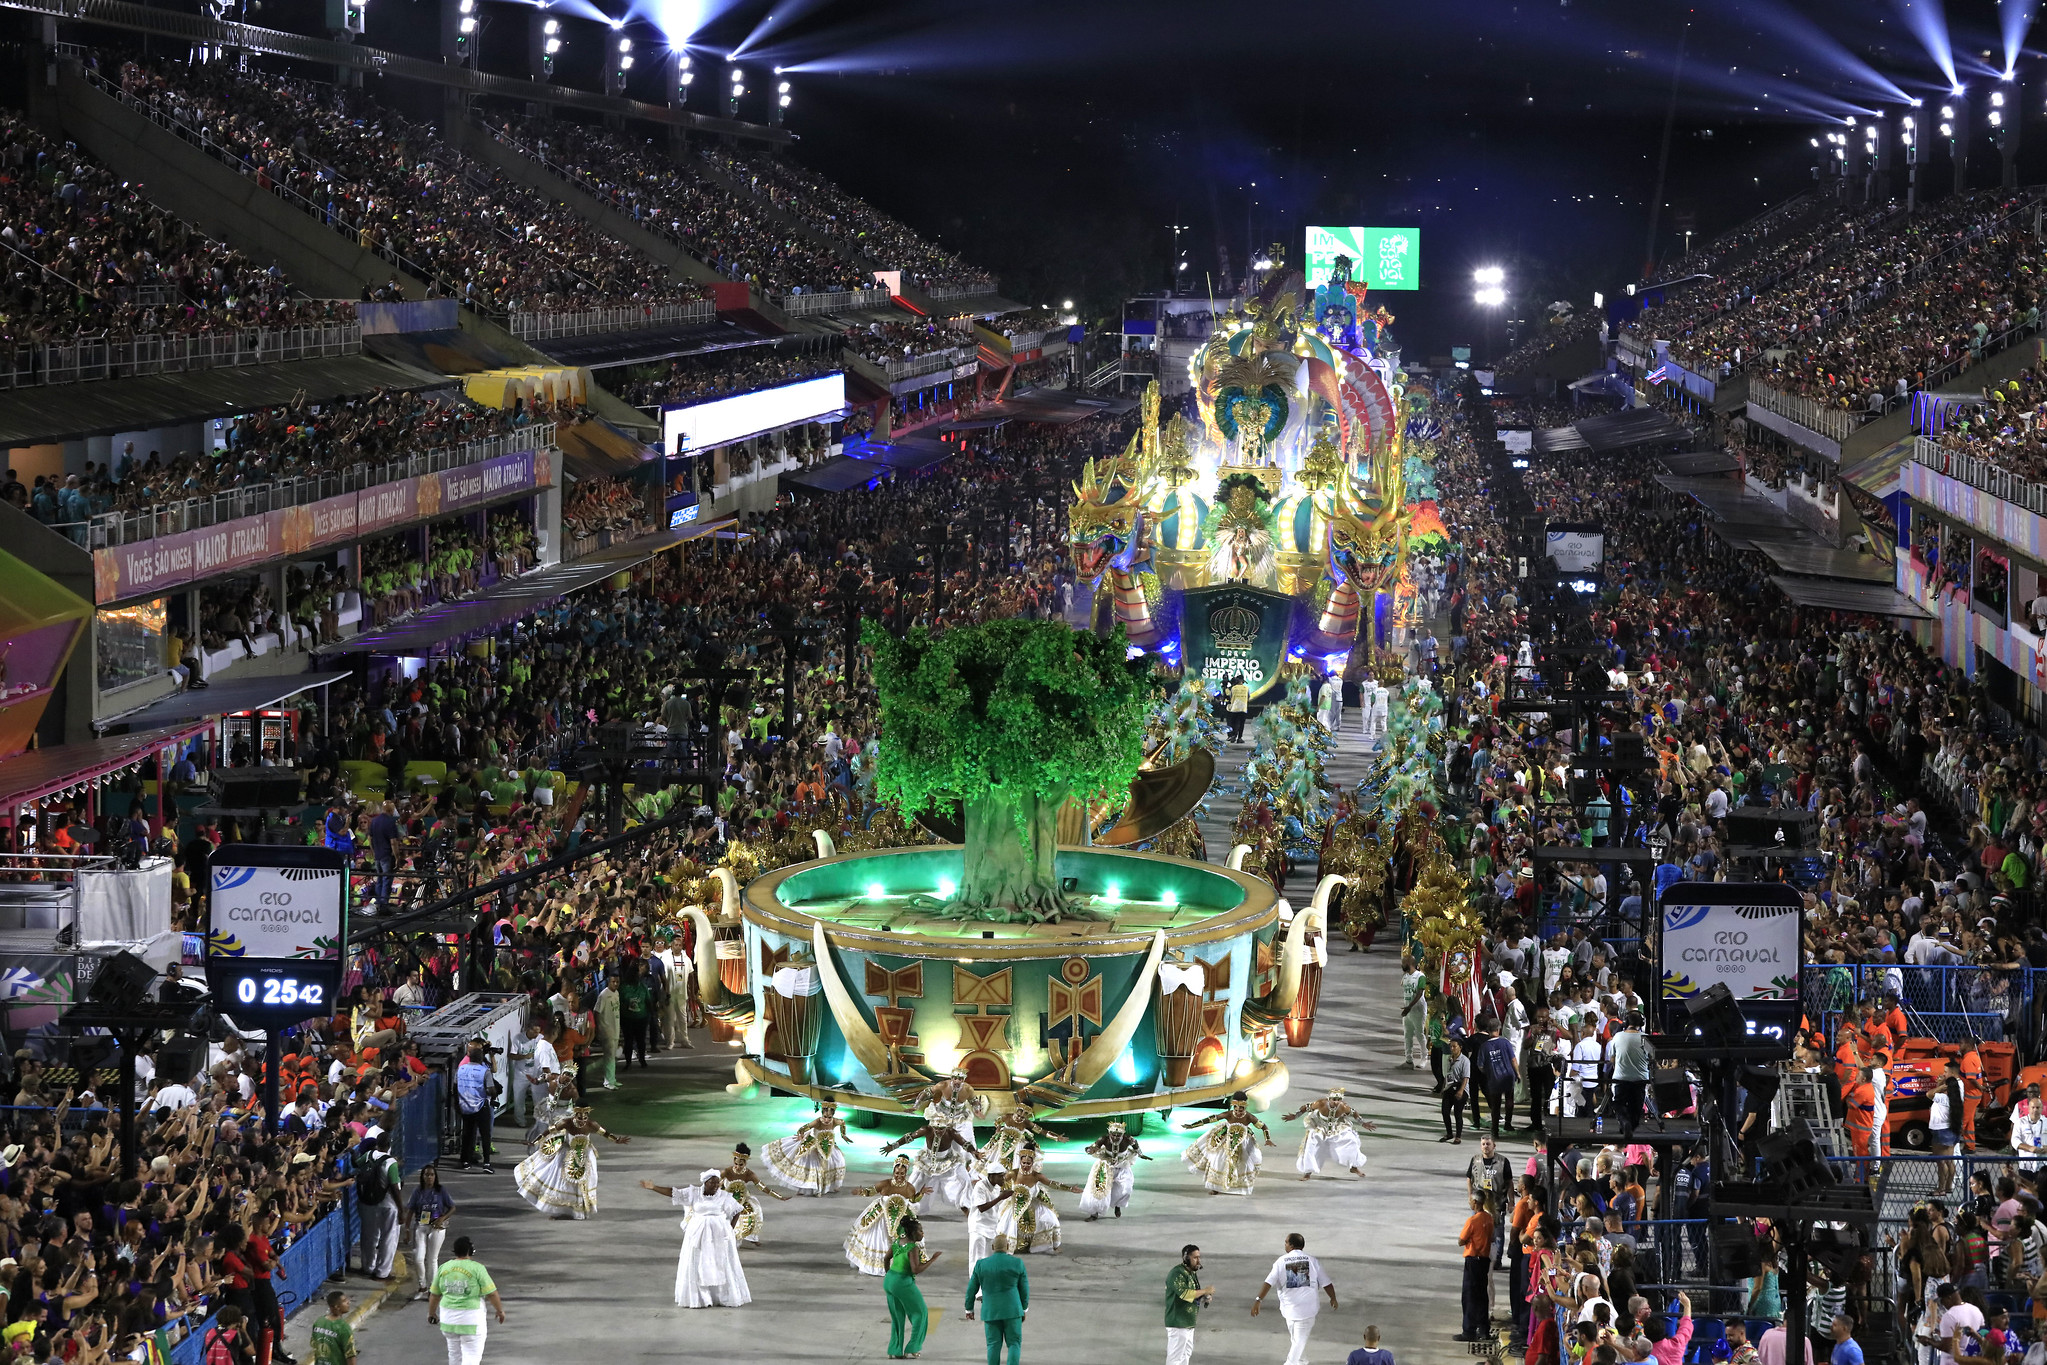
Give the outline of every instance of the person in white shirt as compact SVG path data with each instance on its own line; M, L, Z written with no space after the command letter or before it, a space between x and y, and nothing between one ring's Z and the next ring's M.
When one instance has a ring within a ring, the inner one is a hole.
M531 1057L518 1078L523 1081L526 1095L531 1096L536 1090L545 1091L562 1071L562 1065L558 1054L551 1041L544 1036L542 1021L535 1019L529 1023L527 1032L532 1044ZM532 1101L537 1114L538 1099Z
M1729 809L1729 798L1725 789L1716 785L1707 794L1704 804L1705 813L1710 820L1717 822L1725 819Z
M2019 1157L2018 1166L2024 1171L2035 1171L2040 1168L2047 1153L2047 1110L2043 1110L2042 1099L2037 1095L2027 1095L2012 1123L2012 1146Z
M1582 1021L1573 1029L1575 1040L1571 1055L1570 1082L1564 1088L1565 1116L1575 1116L1580 1105L1596 1105L1601 1065L1604 1049L1593 1027Z
M161 1109L179 1110L195 1106L198 1102L198 1096L191 1086L178 1082L172 1082L159 1087L155 1092L147 1107L152 1112Z
M1338 1307L1337 1292L1315 1256L1305 1252L1305 1240L1301 1233L1288 1233L1285 1239L1285 1251L1275 1261L1251 1308L1251 1316L1258 1316L1268 1291L1276 1290L1281 1314L1289 1333L1290 1349L1284 1365L1306 1365L1308 1340L1319 1312L1318 1291L1326 1294L1332 1311Z
M1956 1365L1957 1354L1976 1355L1975 1343L1982 1331L1985 1319L1981 1310L1960 1298L1958 1287L1950 1282L1941 1285L1938 1290L1939 1320L1935 1333L1938 1365Z

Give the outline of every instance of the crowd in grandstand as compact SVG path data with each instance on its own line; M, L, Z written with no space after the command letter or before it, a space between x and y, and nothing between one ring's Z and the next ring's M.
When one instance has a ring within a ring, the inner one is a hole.
M1878 415L1913 391L1945 382L2015 334L2038 328L2038 300L2032 281L2040 265L2015 193L1987 191L1943 200L1907 216L1894 205L1835 218L1747 257L1724 277L1701 283L1633 324L1638 333L1670 341L1672 357L1699 374L1726 375L1741 369L1779 389L1837 408Z
M768 347L750 347L676 359L666 363L635 366L625 370L622 377L611 382L612 391L627 402L642 407L703 402L831 374L842 367L835 353L827 351L791 351Z
M701 155L723 169L728 178L766 199L780 211L798 218L827 236L846 240L878 268L899 270L927 287L994 290L992 277L961 262L956 256L918 237L911 229L814 173L785 160L771 157L741 157L716 148L706 148Z
M235 69L226 62L201 67L124 63L119 78L127 93L239 159L263 185L291 191L326 217L354 228L363 245L390 251L441 292L489 312L539 311L682 302L703 296L700 286L674 283L665 267L586 221L561 202L552 202L483 163L463 157L428 129L370 102L359 91Z
M1499 359L1494 368L1502 375L1520 375L1530 373L1567 348L1590 342L1602 335L1605 327L1604 313L1597 309L1550 317L1528 337Z
M878 364L913 359L974 344L971 336L929 323L873 321L863 325L849 325L844 332L848 348Z
M1938 435L1939 444L1989 463L2023 479L2047 482L2047 390L2037 367L2028 367L2006 382L1981 386L1982 404L1962 410Z
M115 341L190 333L237 333L353 318L353 304L297 298L279 271L260 267L226 245L206 237L152 203L138 185L120 180L73 145L51 137L22 115L0 112L0 341L9 344L60 342L87 336Z
M507 433L537 421L567 420L582 410L579 403L554 404L539 398L510 409L487 408L450 394L379 389L365 396L315 404L301 396L287 405L244 413L232 421L225 446L200 454L164 458L159 451L139 452L130 440L118 457L62 478L39 476L22 497L23 508L45 524L64 527L83 543L82 523L105 512L137 513L154 508L165 525L153 527L145 520L132 527L131 539L185 527L169 522L173 503L239 488L332 473L358 465L375 465Z
M844 258L800 230L780 221L764 202L734 190L669 155L661 146L627 134L557 121L544 126L502 127L505 140L522 151L529 149L650 228L674 240L725 275L754 282L768 295L779 297L792 292L834 292L881 288L871 268Z

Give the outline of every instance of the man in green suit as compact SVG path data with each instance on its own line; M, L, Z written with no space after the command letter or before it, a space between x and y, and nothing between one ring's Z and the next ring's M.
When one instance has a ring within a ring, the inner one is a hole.
M966 1290L966 1312L974 1313L976 1294L981 1298L980 1312L986 1344L988 1365L1001 1365L1004 1342L1008 1348L1008 1365L1020 1365L1022 1323L1029 1304L1028 1273L1024 1262L1010 1253L1011 1239L1005 1235L994 1238L991 1252L974 1264Z

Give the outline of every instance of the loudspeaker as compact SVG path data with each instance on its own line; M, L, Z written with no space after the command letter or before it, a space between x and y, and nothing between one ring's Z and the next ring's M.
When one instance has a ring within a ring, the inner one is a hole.
M215 804L229 809L269 808L301 804L302 777L296 769L274 768L215 769L210 776L209 791Z
M1817 814L1801 810L1752 807L1735 807L1726 815L1727 842L1732 845L1792 848L1810 848L1816 843Z
M182 1032L158 1048L155 1059L157 1080L163 1083L188 1083L199 1074L207 1053L206 1039Z
M1751 1278L1760 1272L1760 1263L1755 1235L1747 1225L1738 1223L1716 1223L1709 1229L1715 1268L1715 1283L1722 1283L1733 1280Z
M116 1010L132 1009L147 1001L150 987L159 973L133 953L125 950L101 961L93 975L86 998L90 1004Z
M1692 1094L1689 1080L1681 1060L1658 1058L1653 1065L1651 1082L1652 1106L1658 1115L1682 1111L1692 1104Z

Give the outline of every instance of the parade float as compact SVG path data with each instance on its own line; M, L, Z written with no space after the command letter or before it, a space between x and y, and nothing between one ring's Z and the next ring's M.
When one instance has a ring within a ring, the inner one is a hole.
M1242 675L1258 704L1277 697L1287 657L1345 655L1386 645L1412 615L1414 592L1405 570L1413 532L1441 533L1433 506L1433 448L1427 394L1404 383L1384 308L1366 309L1365 287L1350 280L1350 262L1339 257L1332 278L1308 293L1300 271L1275 268L1263 289L1223 316L1191 362L1189 411L1162 418L1157 388L1146 389L1139 428L1122 455L1090 463L1075 486L1069 533L1075 568L1094 587L1093 626L1101 632L1119 624L1134 644L1158 651L1211 683ZM1426 479L1426 497L1415 506L1408 485Z
M1142 831L1155 812L1143 786L1153 682L1147 661L1130 658L1120 631L1101 637L1054 622L1003 621L895 638L869 627L881 713L877 795L899 814L950 810L959 840L841 852L821 833L817 857L741 882L727 874L722 907L694 907L699 992L740 1047L735 1092L798 1094L858 1111L905 1114L931 1084L958 1073L1000 1113L1021 1107L1040 1119L1091 1119L1218 1102L1241 1090L1263 1109L1287 1089L1281 1039L1306 1041L1324 958L1320 904L1294 912L1265 881L1222 866L1086 842L1101 819ZM1182 820L1179 806L1156 818Z

